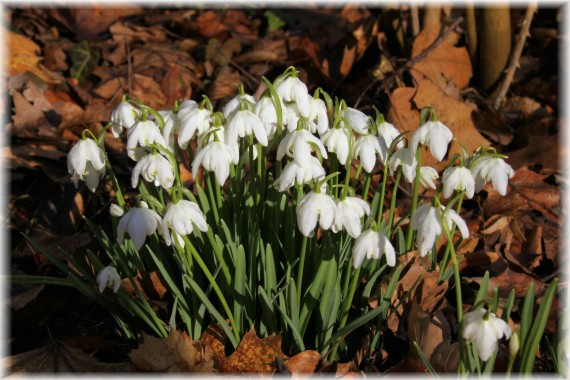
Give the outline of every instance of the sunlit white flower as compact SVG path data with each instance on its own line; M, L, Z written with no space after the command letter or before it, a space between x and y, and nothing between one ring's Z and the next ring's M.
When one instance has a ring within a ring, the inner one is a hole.
M168 204L166 208L165 214L161 224L162 228L162 234L167 245L170 246L174 240L183 248L185 245L185 241L180 237L190 234L194 231L194 224L201 232L206 232L208 227L205 216L196 203L188 200L179 200L178 202Z
M144 180L155 184L155 186L161 186L165 189L171 188L173 184L175 175L171 164L168 159L159 153L152 153L147 155L138 161L133 170L131 178L131 183L133 188L137 187L140 175Z
M153 210L149 209L145 202L141 202L141 207L136 207L129 210L120 220L117 227L117 239L119 244L123 243L125 233L126 231L129 235L137 252L142 247L147 236L152 235L157 229L161 222L160 216Z
M391 175L394 175L398 167L402 167L402 173L404 177L408 182L412 183L415 177L415 173L417 165L417 161L411 150L408 148L402 148L393 153L390 157L389 164L389 170Z
M245 109L243 110L238 110L232 114L231 118L228 120L226 132L226 142L231 145L237 142L239 137L245 137L253 134L261 145L267 146L268 142L267 133L263 124L259 117L251 111Z
M346 197L345 199L337 201L337 209L334 222L332 229L335 232L339 232L344 227L349 235L354 238L357 238L361 233L361 218L365 215L370 215L370 206L362 199L355 197Z
M329 152L336 153L337 158L340 164L345 165L347 161L349 152L349 139L350 137L346 129L341 127L342 128L334 128L327 131L321 138L323 143Z
M465 314L463 318L463 328L462 335L466 340L475 342L477 352L482 361L486 361L490 358L497 347L497 341L504 336L508 339L510 338L512 331L509 325L503 320L499 318L493 313L488 313L483 307Z
M114 137L118 138L122 130L125 129L129 130L135 123L140 115L141 111L130 103L123 100L112 113L110 118L112 125L112 133Z
M442 194L444 198L448 198L452 195L455 190L465 190L466 195L469 199L473 197L474 192L475 182L472 172L468 168L464 167L448 167L444 172L442 176L443 188Z
M237 164L239 160L239 152L234 147L219 141L212 141L202 148L197 154L192 164L192 170L194 178L196 178L199 166L202 165L206 170L214 172L219 185L223 186L230 173L230 163Z
M239 94L235 96L224 106L222 111L226 119L230 118L234 112L238 110L242 101L246 100L253 105L256 103L254 98L251 95L243 93L245 94Z
M86 184L90 191L95 192L99 182L99 179L105 175L105 160L103 151L93 139L86 138L81 140L68 152L67 161L68 171L72 176L72 180L76 188L77 188L79 180L87 182Z
M327 108L325 102L319 98L309 97L309 104L310 110L308 118L308 124L309 130L313 133L318 132L321 137L329 128L329 122L327 112Z
M120 217L124 215L124 209L120 206L114 203L113 202L110 206L110 215L116 217Z
M378 136L383 139L387 147L389 148L395 138L399 136L400 132L395 128L393 124L384 121L377 125L378 132ZM404 143L401 139L396 146L399 149L404 147Z
M371 259L380 259L383 253L386 257L386 261L389 266L395 266L396 260L395 250L388 238L383 232L373 230L372 228L363 232L355 241L352 252L353 254L353 264L355 269L360 268L364 258Z
M502 196L506 195L508 180L514 176L514 171L510 165L505 162L501 157L486 156L477 160L472 170L475 178L475 191L479 192L488 181L492 181L493 186Z
M98 274L96 280L101 294L107 287L113 289L114 294L119 290L121 283L121 279L115 267L111 266L107 266L101 270Z
M137 122L129 129L127 137L127 153L130 158L136 161L141 158L140 150L137 150L138 147L145 147L151 144L158 144L168 149L168 145L156 123L151 120L147 120L143 121L141 120Z
M296 184L307 184L316 179L324 178L326 173L321 163L316 157L310 156L308 161L299 163L298 161L294 159L287 164L283 170L279 178L275 180L274 185L281 193Z
M300 118L302 117L300 113L296 104L294 103L290 103L286 105L284 113L284 124L286 127L288 132L292 132L297 129L298 123Z
M429 148L432 155L437 161L441 161L444 157L447 151L448 144L452 140L453 136L452 131L439 121L429 121L418 128L414 133L411 142L411 146L412 150L415 154L419 144L427 145Z
M184 100L178 105L178 109L176 112L173 110L158 111L163 118L165 125L162 131L163 137L167 142L170 150L173 151L175 146L176 138L180 131L181 125L181 118L189 113L198 107L198 103L192 100Z
M336 212L336 204L332 197L323 193L316 193L312 191L303 197L297 206L296 210L297 218L297 222L299 229L304 236L310 237L312 234L318 222L320 226L323 230L328 230L333 224Z
M212 112L206 108L202 108L198 107L179 117L180 123L180 127L178 139L178 144L182 149L186 149L190 140L197 134L200 135L210 127Z
M429 187L433 189L437 189L435 188L437 187L433 180L440 178L437 172L434 168L428 166L424 166L420 168L420 179L419 181L421 186L425 187Z
M309 159L312 150L318 150L321 156L326 159L328 156L325 148L321 140L305 129L296 130L289 133L283 138L279 145L276 156L277 160L281 160L286 155L290 157L294 157L299 162L303 162Z
M354 156L359 157L363 168L367 173L371 173L375 166L376 162L376 154L379 154L381 162L384 162L387 157L387 148L384 141L376 136L368 134L365 134L356 139L354 146Z
M307 86L296 76L288 76L276 83L276 91L280 98L281 98L286 102L295 102L301 115L306 118L308 118L310 113L309 97Z
M368 133L368 126L370 125L370 121L367 115L360 111L353 108L349 107L342 111L342 116L348 123L351 129L356 132L360 134L364 134Z
M259 117L265 127L268 139L272 139L277 130L278 122L277 117L277 113L275 101L273 97L264 96L255 104L254 109L255 114ZM282 114L282 118L285 119L287 111L284 103L280 99ZM282 124L286 124L283 122L286 120L282 120Z
M451 230L453 221L457 225L464 239L469 236L469 231L465 222L452 208L444 212L444 207L437 207L427 204L417 208L411 218L410 227L417 231L416 243L421 257L428 255L432 250L437 237L442 233L442 223L446 223L446 227Z

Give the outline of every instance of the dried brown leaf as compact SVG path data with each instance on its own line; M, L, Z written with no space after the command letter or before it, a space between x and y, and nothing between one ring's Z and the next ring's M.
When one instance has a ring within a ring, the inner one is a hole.
M311 350L305 350L285 361L285 363L293 375L303 375L312 374L316 372L323 360L321 356L318 352Z
M222 369L224 372L241 373L273 373L276 369L276 358L287 359L281 350L281 337L273 335L264 339L258 338L253 328L245 334L235 351L223 362Z
M352 67L356 60L356 53L357 47L356 45L351 47L345 46L339 71L343 77L346 77L350 72Z
M144 11L141 7L129 6L122 6L121 8L100 6L90 7L83 8L83 7L72 8L70 11L75 28L74 29L78 37L90 39L94 38L99 34L110 28L108 27L121 17L135 15Z
M227 66L222 67L209 89L208 94L209 98L213 101L227 98L237 93L237 89L236 85L243 82L241 75L236 71Z
M4 64L9 70L9 75L22 74L28 71L32 73L46 83L61 82L62 77L41 66L40 63L44 58L39 56L40 48L35 42L23 35L6 30L5 33L8 45L8 51L4 58Z

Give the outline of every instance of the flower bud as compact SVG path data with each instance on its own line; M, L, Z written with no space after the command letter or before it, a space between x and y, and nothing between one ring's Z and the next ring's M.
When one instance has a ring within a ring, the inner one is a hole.
M520 344L519 340L519 336L517 332L515 331L512 335L509 341L509 352L510 356L514 356L518 353Z
M121 217L124 213L124 212L123 208L118 205L113 203L110 207L110 214L115 217Z

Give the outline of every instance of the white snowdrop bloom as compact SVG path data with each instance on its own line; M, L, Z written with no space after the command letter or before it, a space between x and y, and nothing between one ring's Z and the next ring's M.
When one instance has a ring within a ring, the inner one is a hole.
M85 138L80 140L70 151L67 156L68 173L72 176L72 181L77 189L80 180L85 181L88 188L91 192L95 192L99 182L99 179L103 177L106 171L104 153L94 140L89 138Z
M286 165L282 172L280 177L275 180L274 185L281 192L282 192L290 188L297 183L298 184L307 184L312 181L324 178L326 173L321 163L316 157L310 156L308 162L299 163L298 161L293 160Z
M332 197L323 193L316 193L312 191L303 197L297 206L296 210L297 218L297 222L300 232L305 236L310 237L318 223L323 230L328 230L333 224L336 212L336 203Z
M276 91L280 98L281 98L286 102L295 102L298 108L299 112L303 117L308 118L310 113L309 95L307 87L298 77L289 76L276 83Z
M131 178L131 183L133 188L137 187L140 175L141 177L148 182L154 183L155 186L161 186L165 189L171 188L174 182L175 175L174 174L173 168L169 160L160 153L156 152L157 153L150 153L138 161L133 170Z
M362 199L355 197L347 197L343 200L337 201L337 210L332 228L333 232L339 232L344 227L349 235L354 238L358 238L361 233L361 218L365 215L370 215L370 206Z
M120 217L124 215L124 209L120 206L114 203L113 202L110 206L110 215L116 217Z
M186 149L190 140L194 137L195 134L199 135L211 127L210 126L212 113L213 112L205 108L200 108L198 107L179 117L180 123L180 127L178 139L179 148Z
M159 111L159 114L164 118L165 125L162 131L163 137L167 142L170 150L174 151L175 144L176 140L176 136L179 134L181 125L181 118L195 109L198 108L198 103L192 100L183 100L178 106L178 111L171 110Z
M419 144L426 145L428 146L432 155L437 161L441 161L444 157L447 151L448 144L449 144L453 137L452 131L439 121L429 121L418 128L414 133L412 137L411 144L412 151L415 153Z
M190 235L194 230L194 224L201 232L206 232L208 228L205 216L196 203L188 200L180 200L175 203L171 203L167 205L161 226L162 228L162 234L168 246L172 245L172 241L176 241L184 249L185 243L181 236Z
M475 191L479 192L488 181L492 181L493 186L502 196L506 195L508 180L514 176L514 171L510 165L506 163L503 158L498 157L486 156L477 160L472 170L475 181Z
M286 127L288 132L292 132L297 129L298 123L300 118L302 117L295 103L291 103L286 105L284 113L284 124Z
M473 197L475 185L475 181L472 172L468 168L464 167L448 167L444 172L442 176L443 188L442 194L444 198L448 198L452 195L455 190L465 190L466 195L469 199Z
M383 139L387 147L389 148L395 138L399 136L400 132L395 128L393 124L384 121L377 126L378 136ZM404 143L401 139L396 146L399 150L404 147Z
M442 232L442 223L446 223L447 230L451 230L453 221L457 226L465 240L469 235L469 231L466 223L452 208L444 212L444 207L436 207L428 204L418 207L412 216L410 224L411 228L418 231L416 241L420 256L423 257L431 253L434 244L437 238Z
M114 137L118 138L122 130L125 129L129 130L135 123L141 115L141 111L130 103L128 102L122 101L112 113L110 119L112 124L112 128L111 130Z
M141 207L136 207L129 210L120 220L117 227L117 239L119 244L123 243L125 233L126 231L129 235L137 252L142 247L147 236L152 235L157 229L161 222L161 219L158 213L153 210L149 209L145 202L141 202Z
M101 270L97 275L96 279L100 293L102 293L107 288L112 288L115 294L119 289L121 284L121 279L115 267L111 266L107 266Z
M241 104L243 100L247 100L249 102L253 105L256 103L254 97L248 94L239 94L234 97L224 106L222 111L226 119L229 119L235 111L239 110Z
M349 152L349 139L350 137L347 130L342 127L340 128L334 128L327 131L321 138L323 143L329 152L336 153L338 160L340 164L345 165L347 161Z
M463 329L462 334L464 339L475 342L478 355L482 361L486 361L490 358L497 347L497 341L504 336L508 339L510 338L512 331L509 325L503 320L499 318L493 313L488 313L483 307L465 314L463 318Z
M394 175L398 167L401 166L404 177L408 182L412 183L414 179L417 165L417 161L411 150L408 148L402 148L393 153L390 158L389 162L389 166L390 174Z
M217 181L220 186L223 186L230 173L230 163L237 164L239 160L239 152L234 147L218 141L212 141L202 148L197 154L192 164L192 170L194 178L196 178L198 169L201 164L206 170L214 172Z
M355 241L352 252L353 254L353 262L354 268L358 269L362 264L364 258L371 259L380 259L383 253L386 257L386 261L389 266L395 266L396 260L395 250L388 238L383 232L373 230L372 228L363 232Z
M387 148L384 141L376 136L368 134L365 134L356 139L354 146L354 156L359 157L363 168L367 173L371 173L375 166L376 162L376 154L379 154L381 162L385 162L387 155Z
M267 133L263 124L259 117L251 111L243 109L245 110L238 110L232 114L231 118L227 121L226 136L226 142L231 145L237 143L239 137L245 137L253 134L259 143L263 146L267 146L268 142Z
M420 185L424 187L429 187L433 189L437 188L436 183L435 185L434 180L439 178L439 176L437 172L434 168L428 166L424 166L420 168Z
M313 133L318 132L321 137L329 128L329 121L327 113L327 108L325 103L322 99L318 98L309 97L309 106L310 110L308 118L308 124L309 130Z
M370 121L367 115L360 111L353 108L349 107L342 111L342 118L346 119L351 129L356 132L360 134L368 134L368 126L370 125Z
M272 139L276 132L278 126L277 113L275 101L272 97L264 96L255 104L254 108L254 112L260 119L265 127L268 139ZM285 124L285 120L287 111L285 104L280 100L281 104L282 116L282 124Z
M281 160L286 155L293 158L293 157L299 162L303 162L307 161L313 149L317 149L322 157L326 159L328 156L322 141L307 130L303 129L301 130L296 130L289 133L283 138L279 145L276 156L276 160Z
M136 148L145 147L151 144L158 144L168 149L168 145L156 123L151 120L137 121L129 130L127 138L127 153L130 158L136 161L141 158L141 150Z

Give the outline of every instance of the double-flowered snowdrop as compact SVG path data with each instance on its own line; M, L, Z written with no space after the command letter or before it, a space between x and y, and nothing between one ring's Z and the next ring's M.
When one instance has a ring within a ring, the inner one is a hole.
M389 163L389 171L392 176L400 166L404 177L408 182L412 183L415 177L417 164L418 164L416 159L412 151L408 148L402 148L393 153L390 158Z
M102 293L107 288L113 289L114 294L119 290L121 283L121 279L115 267L111 266L107 266L100 271L97 276L96 279L100 293Z
M308 237L312 236L314 230L318 222L320 227L324 230L330 229L334 222L336 211L336 203L332 197L324 193L311 191L303 197L296 208L297 222L299 229L303 235Z
M370 121L367 115L360 111L354 108L348 107L342 111L343 125L345 120L353 131L361 134L365 134L368 132L368 128Z
M436 189L437 187L433 180L435 180L439 178L439 176L437 172L434 168L428 166L424 166L420 168L420 177L419 181L421 186Z
M361 234L361 218L366 215L370 215L370 206L363 200L359 198L347 196L337 202L337 207L334 222L332 228L333 232L339 232L344 227L349 235L354 238L358 238Z
M203 147L197 154L192 164L192 170L194 178L197 178L198 167L199 168L201 164L206 170L214 172L217 181L220 186L223 186L230 173L230 165L232 164L237 165L239 158L239 151L233 146L228 145L223 142L217 141L212 141Z
M449 198L455 190L464 190L468 199L472 198L474 194L475 184L475 180L471 171L465 167L458 166L456 167L450 167L445 170L442 176L443 188L442 194L444 198Z
M279 177L275 180L274 185L281 193L296 184L307 184L314 180L316 180L324 178L326 173L320 161L315 157L309 156L308 161L300 162L294 159L287 164Z
M147 236L153 235L157 229L161 222L161 218L157 212L148 208L147 203L140 201L140 207L131 208L120 220L117 227L117 239L119 244L123 243L125 232L129 234L134 246L137 251L141 249Z
M270 141L273 137L277 131L278 123L278 117L277 113L276 104L274 98L269 96L264 96L254 105L254 112L259 118L262 122L266 130L267 137ZM285 122L285 118L286 108L283 102L279 99L281 104L282 118L282 124L286 123Z
M475 342L477 353L481 360L486 361L493 355L497 347L497 341L504 336L508 340L511 336L512 331L510 327L504 320L497 318L495 314L488 311L483 308L481 308L465 314L463 318L463 329L462 334L464 339Z
M242 138L247 136L254 135L258 142L263 146L267 146L268 142L267 132L260 118L250 110L243 108L235 111L231 116L227 122L226 137L227 144L234 144L238 142L238 138Z
M129 157L135 161L137 161L145 156L144 149L140 149L148 146L152 144L158 144L168 149L168 145L162 134L160 129L154 121L147 119L137 121L129 130L127 137L127 152Z
M442 232L442 223L446 223L447 230L451 230L453 221L457 225L464 239L469 236L469 230L464 220L452 209L446 209L440 206L432 206L430 203L417 208L411 218L410 227L417 231L416 242L421 258L431 253L436 239Z
M441 161L446 154L448 145L452 139L453 135L450 129L440 122L431 120L427 122L418 128L414 133L412 137L411 144L412 151L415 153L419 144L426 145L428 146L432 155L437 161Z
M389 148L394 140L400 135L400 132L395 128L393 124L386 122L382 116L379 124L378 122L377 128L377 132L379 137L383 139L387 147ZM400 140L396 145L398 149L403 148L404 144L403 140Z
M105 163L104 152L93 139L87 138L82 138L70 151L67 157L67 161L68 171L75 186L77 188L79 180L85 181L88 188L91 192L95 192L99 182L99 179L103 177L105 173Z
M305 129L298 129L287 134L282 140L279 145L276 156L276 160L281 160L286 155L295 159L299 162L305 162L308 160L312 150L318 150L319 154L324 158L328 158L326 150L321 140Z
M250 95L245 93L243 88L244 87L240 86L240 93L232 98L231 100L226 103L222 110L225 118L228 119L233 115L233 113L240 109L240 105L244 100L252 105L256 103L254 98Z
M192 100L184 100L181 102L175 104L174 109L170 110L160 111L158 113L162 116L165 123L162 133L164 138L167 142L170 150L174 151L176 140L182 125L181 120L185 115L198 108L198 103Z
M308 124L309 130L313 133L318 132L321 137L329 128L329 122L326 105L324 101L320 98L310 97L309 100L309 106L310 110L308 118Z
M336 128L329 129L324 135L320 136L323 143L328 151L328 152L335 153L340 164L345 165L347 161L349 153L350 139L352 136L349 135L348 130L344 127L340 127Z
M165 241L168 246L172 245L173 240L183 248L185 244L183 239L180 237L190 234L194 231L194 225L201 231L205 233L208 229L208 227L205 216L196 203L188 200L177 200L179 201L168 204L161 224L162 230L162 235Z
M284 78L277 80L275 86L278 96L286 102L295 102L300 115L306 118L308 118L310 114L310 105L309 100L310 96L306 85L296 76L296 72L293 72Z
M375 166L376 162L376 155L378 154L381 162L385 162L387 155L387 147L384 141L376 136L369 134L365 134L356 139L354 146L354 156L359 158L363 168L367 173L371 173Z
M127 101L122 101L112 113L110 118L112 126L111 131L115 138L118 138L120 134L123 129L129 130L135 123L141 115L141 111L137 108Z
M383 253L386 257L386 261L389 266L395 266L396 260L395 250L388 238L383 232L372 229L368 229L360 234L360 236L355 241L352 252L353 254L353 264L356 269L360 268L364 259L364 258L371 259L380 259Z
M485 156L476 160L476 161L472 169L473 175L475 178L475 191L479 192L488 181L492 181L493 186L502 196L506 195L508 180L514 176L514 171L510 165L505 162L503 158L494 156Z
M186 149L190 140L196 135L194 134L200 135L210 128L212 113L213 112L204 107L198 107L180 117L180 127L178 139L178 144L182 149Z
M131 182L133 188L137 187L140 175L141 177L148 182L154 183L155 186L161 186L165 189L171 188L174 182L175 175L174 174L174 170L168 159L158 152L152 152L139 160L132 171Z

